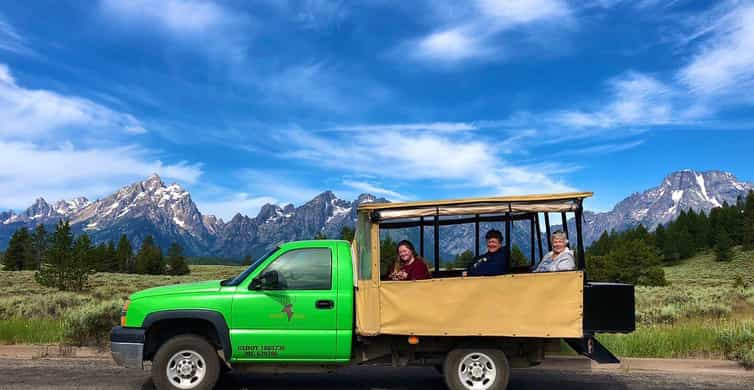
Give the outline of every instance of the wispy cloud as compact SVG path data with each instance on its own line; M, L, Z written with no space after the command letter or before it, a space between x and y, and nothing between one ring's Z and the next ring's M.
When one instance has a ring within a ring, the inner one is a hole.
M452 137L442 134L387 131L376 134L358 133L349 138L345 145L339 140L298 130L292 130L284 135L289 152L280 154L284 158L309 161L341 173L365 175L373 175L384 181L395 181L400 184L429 182L464 186L477 192L481 189L494 193L558 192L572 188L558 178L553 178L520 165L516 165L503 160L497 144L485 138L465 137L456 133Z
M194 184L202 174L201 164L182 162L174 164L167 164L154 157L154 153L137 146L80 149L67 142L53 147L43 147L32 143L4 141L0 138L0 184L4 194L0 200L0 207L20 208L28 206L35 197L44 196L50 199L57 199L85 195L90 197L102 195L131 181L143 178L156 171L163 177Z
M368 193L377 196L386 196L389 200L396 201L407 200L411 198L398 192L377 186L373 184L364 181L344 180L343 183L344 185L364 193Z
M664 125L679 121L682 115L674 106L674 102L677 97L677 92L670 86L649 75L637 72L628 72L609 81L609 96L607 100L607 104L599 103L605 107L593 111L573 110L566 110L553 115L552 120L557 123L572 127L609 127L643 125Z
M156 172L167 178L193 184L202 174L202 164L183 161L172 163L163 162L155 151L133 144L133 135L147 132L140 121L130 114L119 112L92 100L41 89L28 89L17 82L6 65L0 64L0 163L0 186L3 190L3 195L0 199L0 207L18 208L27 206L35 197L42 196L52 199L84 195L89 197L102 195L130 181L137 180ZM84 147L73 144L87 137L96 139L96 147Z
M24 139L35 139L46 136L50 131L64 129L74 129L78 132L84 132L100 130L104 129L131 134L141 134L147 132L140 121L130 114L118 112L88 99L74 96L67 96L48 90L29 89L19 85L11 74L9 69L5 64L0 64L0 126L0 134L3 138Z
M691 36L691 41L701 41L698 49L689 63L679 71L678 78L693 94L706 97L732 96L742 98L747 103L752 103L751 91L754 87L754 4L747 2L727 2L710 12L711 17L702 19L701 25Z
M468 60L501 59L511 55L505 51L511 46L495 41L502 33L551 21L557 21L561 26L570 24L572 11L566 2L558 0L513 1L499 0L475 0L469 10L467 2L452 11L453 17L439 22L440 26L426 35L406 41L396 49L397 55L410 57L418 61L445 64L454 64ZM430 3L447 9L447 4Z
M165 0L156 2L148 0L102 0L102 6L105 11L118 17L148 24L155 24L176 35L195 34L203 34L232 23L236 20L236 16L215 2L199 0Z
M139 28L128 30L135 34L154 31L162 33L176 40L186 42L189 47L212 56L217 56L228 62L237 63L244 60L248 41L252 38L250 16L243 12L229 8L220 3L204 0L164 0L160 1L142 0L101 0L100 7L104 16L113 21L115 25L125 25Z
M28 55L35 56L38 54L29 47L26 39L19 34L10 23L5 20L0 13L0 50L2 50L21 55Z
M382 124L368 124L344 126L338 126L333 129L335 130L348 132L351 131L363 131L367 132L382 131L421 131L452 132L468 131L477 129L476 125L472 123L462 122L429 122L427 123L404 123Z

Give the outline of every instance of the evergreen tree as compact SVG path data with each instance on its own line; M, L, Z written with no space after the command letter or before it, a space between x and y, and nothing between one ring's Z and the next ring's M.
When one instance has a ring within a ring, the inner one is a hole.
M9 244L5 254L3 266L4 270L12 271L25 269L28 265L32 263L32 238L27 228L23 227L14 232L9 242Z
M725 229L720 228L716 233L715 239L716 243L714 248L715 252L715 256L717 261L728 261L732 259L731 241Z
M514 245L511 249L511 256L510 263L512 267L521 267L530 265L530 261L524 254L518 245Z
M68 221L58 221L47 252L44 257L45 261L42 265L39 271L35 274L35 278L38 283L45 286L57 288L63 290L67 289L70 285L69 281L72 275L70 271L73 260L73 238Z
M183 254L183 250L181 246L174 241L168 249L168 259L169 273L172 275L187 275L190 271L185 258Z
M655 247L659 250L661 255L664 260L665 258L664 253L664 249L666 244L667 238L665 227L660 223L655 230L654 235L654 239Z
M453 263L454 268L466 269L473 263L474 259L474 254L471 250L467 250L457 255L456 256Z
M610 236L607 231L603 231L598 240L594 241L588 249L588 254L592 256L602 256L606 254L610 251L611 243Z
M106 243L102 242L92 248L92 255L90 260L92 261L92 267L98 272L109 272L107 266L105 256L106 258L107 252L106 254L107 248Z
M119 272L131 273L135 272L135 266L133 260L133 250L130 242L125 234L122 234L118 243L116 251L116 256L118 268Z
M243 266L250 266L252 263L252 256L250 255L246 255L243 260L241 264Z
M747 196L743 207L742 224L741 234L742 238L742 244L746 250L750 250L754 249L754 191L750 191Z
M614 249L604 256L590 256L587 262L587 272L593 280L608 281L618 281L643 285L666 285L666 280L656 248L641 240L633 240L622 240L616 243Z
M355 229L347 226L343 226L341 230L341 239L351 242L353 241L355 234Z
M700 249L709 248L709 246L711 231L709 219L703 210L698 214L697 225L697 231L698 237L695 239L698 240Z
M165 270L165 264L163 255L160 247L155 244L154 239L150 234L143 241L135 260L135 269L137 274L163 274Z
M83 290L88 280L88 276L95 272L95 265L97 252L93 246L91 240L87 234L82 234L74 240L72 261L67 269L68 276L66 277L68 285L66 289L77 291Z
M386 238L380 241L380 266L381 274L386 278L390 273L394 264L397 259L397 242L393 241L391 237L387 236Z
M105 249L102 263L103 263L104 272L119 272L120 268L119 260L117 256L117 251L114 242L111 240L109 240Z
M27 269L39 270L44 260L44 256L47 251L49 244L49 237L44 225L41 223L37 225L31 238L32 260Z
M691 234L688 229L688 226L682 226L677 236L677 248L679 256L679 259L687 259L694 255L696 251L694 250L697 246L694 242L693 238Z

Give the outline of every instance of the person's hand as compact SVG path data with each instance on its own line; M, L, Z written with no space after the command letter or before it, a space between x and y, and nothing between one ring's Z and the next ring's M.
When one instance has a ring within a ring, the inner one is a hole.
M462 273L462 277L467 277L468 275L468 271L463 271Z
M399 280L404 280L408 278L408 276L407 272L403 271L399 271L397 274Z

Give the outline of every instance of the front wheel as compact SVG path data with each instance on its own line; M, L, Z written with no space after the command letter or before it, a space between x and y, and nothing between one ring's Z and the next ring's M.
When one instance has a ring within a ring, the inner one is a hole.
M449 389L454 390L504 390L508 384L510 372L507 358L501 350L491 349L462 348L452 350L446 357L443 369L446 383Z
M155 386L158 390L209 390L213 388L218 380L220 369L219 357L215 348L204 338L194 335L181 335L172 338L163 344L154 356L151 375Z

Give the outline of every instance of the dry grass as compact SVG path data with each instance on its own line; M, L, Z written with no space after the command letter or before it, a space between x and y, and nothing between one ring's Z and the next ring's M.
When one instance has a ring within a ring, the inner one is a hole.
M111 307L121 307L124 300L133 292L152 287L206 280L222 279L239 274L245 267L229 266L191 265L191 274L183 276L121 274L111 273L99 273L90 277L88 288L81 292L67 292L41 286L34 279L34 271L0 271L0 342L15 343L60 342L64 340L77 343L101 343L104 330L109 328L101 322L113 318ZM95 333L89 332L91 328Z

